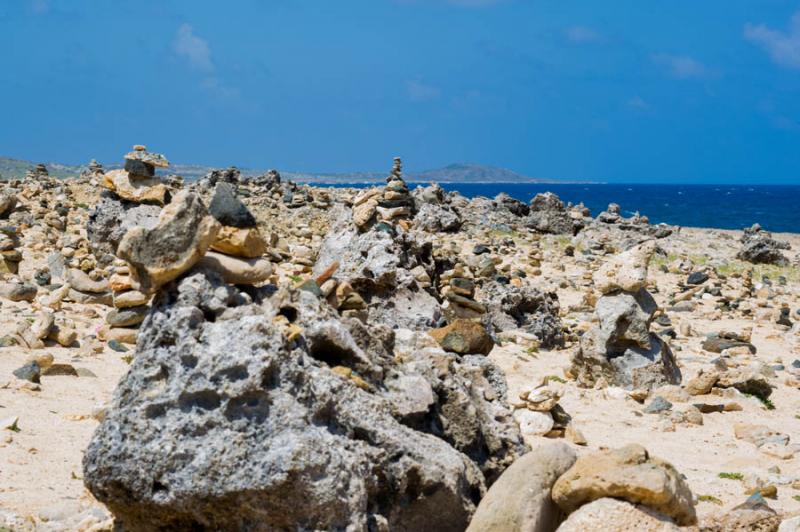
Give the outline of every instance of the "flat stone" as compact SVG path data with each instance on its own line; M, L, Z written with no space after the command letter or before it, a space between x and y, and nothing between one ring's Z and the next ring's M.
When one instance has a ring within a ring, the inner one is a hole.
M616 256L601 266L593 277L595 286L601 293L606 294L618 290L629 292L636 292L645 287L646 283L649 263L656 246L654 241L648 241Z
M121 293L114 293L113 298L113 305L117 308L128 308L144 305L150 300L149 296L141 292L134 290L129 290Z
M106 317L106 322L112 327L127 327L140 324L144 320L149 309L147 305L142 305L142 306L119 309L114 309L109 312Z
M168 188L157 178L146 178L138 177L125 170L111 170L103 176L103 186L116 194L122 199L136 203L148 203L160 205L165 205L168 194Z
M568 517L558 528L556 532L583 532L596 531L621 532L625 531L648 532L679 532L683 530L675 524L670 518L645 506L635 505L625 501L609 498L602 498L582 506Z
M99 293L86 293L70 288L67 297L70 300L77 303L86 304L93 304L107 306L112 306L113 302L113 297L111 292Z
M232 284L254 285L266 281L273 272L272 264L267 258L256 258L248 259L231 256L213 252L208 252L198 263L198 267L202 268L206 268L219 273L226 282Z

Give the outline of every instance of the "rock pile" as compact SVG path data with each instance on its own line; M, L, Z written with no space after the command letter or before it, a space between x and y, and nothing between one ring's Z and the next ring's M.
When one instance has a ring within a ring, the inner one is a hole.
M221 226L210 246L210 250L200 261L201 266L207 267L218 272L226 282L234 284L246 284L255 285L267 280L272 272L271 262L262 256L267 250L267 243L260 233L253 215L236 195L236 189L228 183L218 183L209 208L210 213Z
M773 264L781 266L787 265L788 261L781 250L789 250L791 247L788 242L780 241L773 239L771 233L762 229L759 224L754 224L752 227L745 229L740 241L742 245L742 249L738 252L737 257L745 261L757 264Z
M80 178L86 180L98 179L102 179L105 172L103 166L94 159L92 159L86 167L81 169Z
M17 232L18 228L14 226L4 225L0 225L0 274L17 274L19 270L19 264L22 260L23 256L19 250L20 242Z
M602 266L594 275L595 286L602 294L595 309L599 323L582 336L579 348L572 357L571 375L583 386L593 386L603 379L606 383L631 389L648 389L662 385L680 383L681 376L669 346L657 335L650 332L650 324L657 310L657 304L646 288L648 266L655 247L654 242L649 241L620 254Z
M44 178L48 178L49 174L48 170L45 164L39 162L33 169L29 169L26 173L25 178L27 180L34 180Z
M121 199L135 203L145 203L159 205L163 205L168 202L168 189L155 174L156 168L165 168L170 165L163 155L148 152L143 145L135 145L133 151L125 155L125 164L123 169L113 170L103 175L102 185Z

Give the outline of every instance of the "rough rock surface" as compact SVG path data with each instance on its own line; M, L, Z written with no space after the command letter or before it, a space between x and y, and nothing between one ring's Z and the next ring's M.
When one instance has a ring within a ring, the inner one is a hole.
M125 234L117 250L119 257L127 261L132 267L131 273L140 286L136 288L143 292L151 292L167 282L174 279L198 262L213 241L219 229L219 223L211 217L199 197L189 192L182 192L161 212L157 225L150 229L142 227L134 227Z
M251 289L247 294L225 285L212 273L196 272L161 291L139 334L137 354L84 458L86 486L111 509L125 530L202 528L223 530L334 529L464 530L484 490L522 451L521 442L506 407L504 377L484 357L465 357L460 362L441 352L446 371L429 356L413 357L398 367L388 348L393 343L391 331L348 319L340 320L330 307L305 290ZM290 321L304 332L290 337L281 323ZM423 382L428 382L435 394L418 394Z
M483 320L496 332L515 329L520 329L537 337L540 341L542 346L548 348L561 346L564 340L563 326L559 317L560 308L557 294L542 291L527 284L520 286L500 283L494 280L483 283L480 293L480 299L489 310Z
M553 485L552 494L553 500L564 510L571 513L584 504L605 497L621 498L635 504L641 504L671 517L680 525L693 525L696 521L693 496L686 482L672 465L652 456L641 445L634 444L614 450L603 451L582 457Z
M678 532L682 529L669 518L644 506L635 505L628 502L610 498L602 498L582 506L569 517L556 531L561 532L584 532L591 531L614 532Z
M90 212L87 227L87 235L93 250L98 254L114 254L119 243L127 231L134 227L152 228L156 225L161 208L155 205L142 205L117 199L106 194Z
M740 240L742 244L742 248L736 256L745 261L757 264L772 264L782 266L788 265L788 261L781 251L790 249L790 245L786 242L775 240L770 233L762 229L759 224L755 224L750 228L745 230Z
M550 498L550 491L555 481L573 465L576 459L576 454L570 447L561 442L547 442L516 460L492 486L481 501L468 529L468 532L521 532L554 530L566 516Z
M604 295L617 290L636 292L645 286L647 279L648 266L655 249L654 241L649 241L621 253L601 266L594 276L595 287Z
M526 224L529 227L540 233L561 234L573 235L579 231L581 226L574 221L558 196L550 192L544 192L536 195L531 202L530 209Z

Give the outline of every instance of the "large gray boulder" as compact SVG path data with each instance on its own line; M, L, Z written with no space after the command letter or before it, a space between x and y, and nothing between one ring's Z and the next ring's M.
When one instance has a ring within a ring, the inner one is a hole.
M223 284L212 272L194 271L160 291L139 333L136 359L115 393L111 407L95 434L84 457L84 480L93 495L109 507L123 530L242 530L319 529L464 530L487 485L524 449L506 406L503 374L488 361L443 359L418 354L399 365L391 353L393 334L389 328L368 326L355 319L343 319L309 291L249 288L247 293ZM288 321L302 330L301 336L289 335Z

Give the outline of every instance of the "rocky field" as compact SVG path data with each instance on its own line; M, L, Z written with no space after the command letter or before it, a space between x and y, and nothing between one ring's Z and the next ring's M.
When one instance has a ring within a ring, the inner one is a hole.
M94 164L77 179L55 180L43 166L0 189L0 530L406 530L535 531L622 530L800 530L800 342L800 234L772 235L759 227L733 231L650 225L646 217L623 218L616 204L599 214L542 193L527 205L508 196L468 199L434 185L409 190L397 158L385 185L362 190L301 187L272 172L247 179L234 169L212 172L190 185L169 172L168 160L137 145L116 171Z

